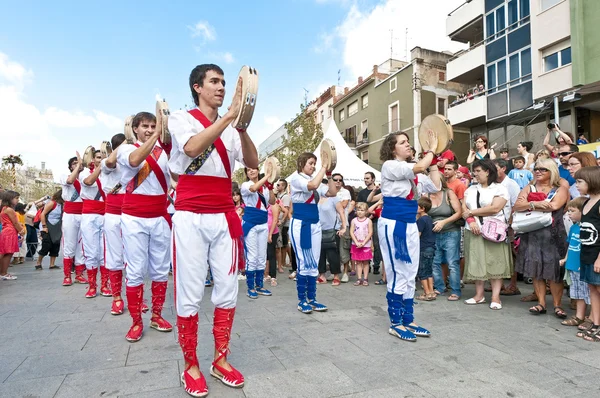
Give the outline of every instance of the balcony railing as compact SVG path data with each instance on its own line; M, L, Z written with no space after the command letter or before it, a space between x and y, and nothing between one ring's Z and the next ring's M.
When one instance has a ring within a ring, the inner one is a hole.
M398 119L393 119L387 123L383 124L382 127L382 131L383 135L387 135L388 134L397 132L401 130L401 118L396 118Z
M356 147L357 147L368 144L369 142L368 133L367 135L366 133L361 136L363 137L357 137Z

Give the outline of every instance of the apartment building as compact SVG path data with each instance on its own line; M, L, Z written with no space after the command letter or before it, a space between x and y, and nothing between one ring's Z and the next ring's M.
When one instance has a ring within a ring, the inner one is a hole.
M469 0L447 16L447 34L452 40L468 44L469 48L456 54L447 63L448 81L465 84L469 87L466 98L451 104L448 115L455 126L470 129L472 135L486 134L491 142L510 149L513 155L519 141L534 141L534 149L541 149L547 123L557 118L563 131L585 134L590 141L600 138L599 93L600 40L594 29L600 21L600 8L594 0Z

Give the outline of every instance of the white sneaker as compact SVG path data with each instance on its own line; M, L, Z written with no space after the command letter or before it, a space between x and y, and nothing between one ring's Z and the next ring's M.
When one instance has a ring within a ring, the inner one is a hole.
M246 280L246 276L242 274L239 274L238 276L238 280Z
M8 273L4 276L0 275L0 279L3 280L16 280L17 278L17 276L12 275Z
M289 279L293 279L295 280L297 273L298 272L294 271L289 275Z
M350 282L349 281L349 277L347 273L344 273L341 279L341 282L344 283Z

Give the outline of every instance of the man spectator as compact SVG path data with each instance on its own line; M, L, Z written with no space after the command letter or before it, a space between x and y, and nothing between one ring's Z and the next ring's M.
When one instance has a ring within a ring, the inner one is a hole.
M458 199L462 202L464 198L464 193L467 188L462 181L457 178L458 164L454 161L447 161L444 167L444 176L446 179L447 186L457 195Z
M373 235L372 239L373 257L373 274L379 274L380 265L381 261L381 255L379 245L377 230L377 218L371 214L371 219L373 223ZM375 183L375 176L373 172L366 172L364 176L364 180L366 188L362 189L357 196L357 202L363 202L367 203L370 208L376 202L368 202L368 198L372 191L376 188Z
M580 133L577 140L577 145L581 145L588 144L589 142L585 136L585 134L584 133Z
M291 249L289 245L289 224L290 216L289 218L291 199L287 191L288 185L287 181L282 178L276 184L277 192L276 196L277 200L277 204L281 207L281 212L279 213L278 226L280 230L278 241L281 240L281 245L277 244L276 254L277 260L280 267L286 264L286 255L290 257L291 261Z
M451 161L455 161L456 157L454 153L449 149L445 151L435 160L439 169L443 171L446 164Z
M500 148L500 153L501 159L503 159L506 163L506 174L508 174L514 167L513 163L509 156L509 153L508 148L502 148L501 150Z
M577 145L571 144L564 144L559 147L559 162L560 160L559 171L560 177L566 179L570 186L575 183L575 179L571 176L569 171L567 170L568 162L569 158L572 153L579 152Z

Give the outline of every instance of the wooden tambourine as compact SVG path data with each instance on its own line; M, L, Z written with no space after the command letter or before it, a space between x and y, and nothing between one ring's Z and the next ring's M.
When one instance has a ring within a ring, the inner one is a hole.
M107 158L112 152L112 148L111 143L107 141L103 141L100 147L100 150L103 158Z
M133 115L126 117L124 129L124 134L126 138L126 142L129 144L134 144L137 140L137 139L133 131L133 127L132 124L134 116L135 115Z
M83 159L82 157L83 166L88 168L93 161L94 159L95 148L92 146L88 146L84 152Z
M238 116L232 124L232 127L239 129L247 129L251 121L254 111L256 103L258 88L258 73L256 69L248 66L243 66L239 74L239 78L242 78L242 102Z
M270 157L265 160L264 166L265 174L267 174L267 181L272 184L278 181L280 177L281 167L280 169L280 164L277 158L273 157Z
M440 154L446 150L449 149L453 142L453 138L454 138L452 125L448 119L442 115L437 114L433 114L426 117L421 123L419 130L419 141L423 151L432 151L436 154ZM431 148L427 142L429 138L428 133L429 129L433 131L437 134L438 144L436 148Z
M335 145L333 141L327 138L322 141L321 146L321 158L322 164L328 172L332 172L335 168L337 163L337 155ZM329 159L328 160L327 164L324 162L325 158Z
M160 101L159 99L156 104L156 110L157 126L161 126L162 130L160 139L162 143L167 144L171 143L171 137L168 128L168 119L170 112L168 103L164 100Z

